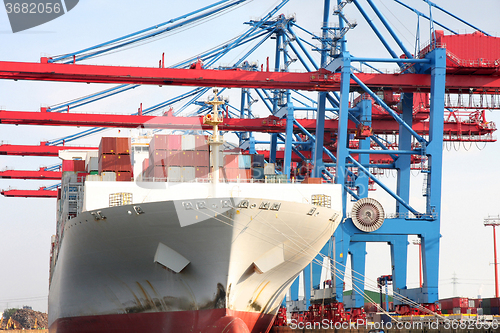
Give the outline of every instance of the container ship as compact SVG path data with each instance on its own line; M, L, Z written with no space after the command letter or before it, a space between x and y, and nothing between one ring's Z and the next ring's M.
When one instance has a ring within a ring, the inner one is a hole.
M211 333L268 332L290 285L306 265L310 263L333 234L341 219L341 187L334 184L321 184L317 178L298 182L277 174L275 164L265 163L263 155L246 155L234 149L225 149L217 130L215 135L152 135L150 142L125 138L102 138L98 151L67 150L60 153L63 163L62 183L58 195L57 231L52 240L49 300L49 325L51 333L106 332L194 332Z

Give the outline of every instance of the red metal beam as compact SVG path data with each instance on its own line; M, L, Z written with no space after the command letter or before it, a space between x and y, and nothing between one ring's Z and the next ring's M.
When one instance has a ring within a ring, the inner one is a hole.
M28 179L39 180L43 179L54 180L61 180L62 176L62 171L45 171L44 168L40 168L40 170L10 170L0 171L0 178L5 179Z
M87 147L65 146L48 146L42 143L38 146L26 145L16 145L4 144L0 145L0 155L30 156L49 156L58 157L59 151L64 150L95 150L99 147Z
M266 72L235 70L189 69L157 68L63 64L47 63L47 58L42 58L40 63L14 62L0 62L0 79L53 81L97 83L107 83L188 86L257 88L278 89L292 89L316 91L331 91L338 90L340 85L340 74L333 74L327 71L298 73L284 72ZM356 76L371 89L386 88L392 88L396 91L415 92L430 92L430 75L424 74L370 74L360 73ZM494 93L500 89L500 77L491 75L448 75L446 79L446 88L450 93L469 92L471 87L475 91ZM352 89L356 88L356 83L351 81Z
M36 190L3 190L0 192L2 196L9 197L15 197L36 198L57 198L57 190L43 190L43 188Z
M176 129L181 130L211 130L211 126L202 124L202 117L147 116L104 114L87 114L44 112L0 111L0 124L38 125L59 126L84 126L130 128ZM286 126L286 120L271 116L267 118L246 119L234 118L225 118L219 129L223 131L245 131L271 133L276 132L285 132ZM458 123L454 121L445 121L444 132L448 135L466 134L475 136L480 135L492 134L496 129L482 127L477 124L469 122ZM373 121L372 127L375 134L395 133L399 132L399 124L388 115L377 115ZM8 155L29 155L32 150L48 154L43 156L57 156L56 151L63 149L79 149L79 147L34 146L17 152L12 152ZM428 123L420 118L415 118L413 128L416 132L422 135L428 134ZM296 119L299 123L309 131L314 132L316 127L316 119ZM337 120L325 120L325 132L337 132L338 126ZM0 150L0 155L5 154L8 148L16 149L9 145L1 145ZM356 132L356 125L349 121L349 132ZM52 151L51 155L45 151Z

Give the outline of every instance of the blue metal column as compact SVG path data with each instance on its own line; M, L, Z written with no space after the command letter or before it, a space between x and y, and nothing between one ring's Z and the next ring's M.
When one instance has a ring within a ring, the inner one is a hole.
M281 44L283 36L282 35L282 31L278 30L276 34L276 41L275 60L275 64L274 71L279 73L280 69L281 50L282 50ZM269 163L276 163L276 158L277 144L278 134L272 132L270 142L270 154ZM274 93L273 108L273 114L275 114L279 109L278 103L279 91L275 89Z
M292 158L292 145L294 138L293 134L294 114L294 109L293 104L290 97L290 91L287 91L287 113L286 132L285 145L284 156L283 169L283 173L287 175L287 179L290 179L290 175Z
M336 179L335 183L340 184L345 186L347 177L346 166L346 160L349 154L348 147L348 127L349 105L350 82L351 70L350 54L346 51L341 54L343 63L341 71L340 98L340 104L338 126L337 149ZM343 191L343 199L342 206L344 214L345 215L347 195L347 191ZM315 141L319 141L317 137Z
M364 306L364 295L359 291L364 291L364 282L366 255L366 242L350 242L349 251L351 254L351 262L353 278L353 295L351 299L353 300L355 308L359 308ZM363 99L358 103L359 111L360 109L359 119L362 124L371 127L372 113L372 101L369 99ZM357 175L355 182L355 186L359 197L362 198L368 197L369 177L362 172ZM359 162L367 167L370 163L370 156L367 154L359 154ZM360 149L366 150L370 149L371 138L369 137L360 141Z
M409 204L410 192L411 162L411 155L405 154L400 154L398 158L395 162L395 166L397 170L397 195ZM401 95L402 107L402 120L411 127L412 126L413 112L413 93L405 93ZM411 149L412 135L401 124L399 127L399 150L410 151ZM408 209L396 201L396 212L400 214L400 216L404 218L408 212Z
M395 291L399 290L406 289L407 285L407 269L408 243L408 235L391 235L392 240L389 242L390 246L392 268L393 290ZM395 304L399 304L402 302L397 302L397 300L394 300Z
M360 120L362 124L368 126L372 127L372 104L371 100L367 99L363 99L358 105L360 112ZM357 193L360 198L368 197L369 178L364 172L358 173L357 177L355 181L355 185L357 189ZM359 162L363 165L368 166L370 163L370 158L369 154L359 154ZM370 149L371 140L369 136L366 139L360 140L360 149L365 150Z
M366 242L351 242L349 248L351 255L352 281L353 288L352 289L354 300L354 307L359 308L364 306L364 296L361 291L364 291L365 274L366 256Z
M437 48L425 56L431 59L431 92L430 109L429 132L429 142L426 148L430 172L428 179L427 214L435 215L435 220L431 222L432 226L426 234L422 234L423 285L428 295L428 304L438 300L439 255L440 229L441 196L442 156L444 117L445 80L446 76L446 50L441 48Z
M341 223L337 228L334 233L335 249L335 270L335 288L336 298L338 302L343 302L344 278L344 273L340 273L346 271L346 265L350 242L351 236L348 231L346 223Z
M348 155L348 126L349 104L349 95L351 68L350 61L350 55L347 51L340 54L343 64L341 71L340 100L339 119L338 124L336 177L335 182L345 186L347 174L346 171L346 159ZM334 234L335 240L335 261L337 271L345 271L345 267L350 240L350 236L345 228L345 223L342 223L337 229ZM343 282L341 278L336 278L336 290L337 300L341 302L343 299ZM346 209L347 193L344 189L342 193L342 208L345 219L346 216Z
M324 133L325 112L327 92L320 92L318 95L316 130L315 134L316 138L314 146L314 164L313 177L322 177L322 172L324 168L323 157ZM325 68L327 64L329 43L327 41L329 27L328 27L330 12L330 0L325 0L324 4L323 23L322 30L321 61L320 68Z

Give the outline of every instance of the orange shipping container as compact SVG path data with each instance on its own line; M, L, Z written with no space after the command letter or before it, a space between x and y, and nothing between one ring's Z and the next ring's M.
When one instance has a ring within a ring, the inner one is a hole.
M102 137L100 142L99 149L99 155L108 154L115 154L116 152L116 139L118 138L112 137Z
M246 180L251 179L251 169L239 169L239 178L242 179Z
M115 155L116 172L117 171L126 171L131 172L132 170L131 157L130 155Z
M112 172L121 171L127 171L131 172L132 168L130 155L121 155L105 154L100 156L99 161L99 172L108 171Z
M131 146L131 138L116 138L116 154L121 154L123 155L130 154Z
M224 167L229 168L239 168L239 164L238 157L240 155L225 155L224 158Z
M116 173L116 180L119 181L131 181L132 179L132 173L130 172L120 172Z

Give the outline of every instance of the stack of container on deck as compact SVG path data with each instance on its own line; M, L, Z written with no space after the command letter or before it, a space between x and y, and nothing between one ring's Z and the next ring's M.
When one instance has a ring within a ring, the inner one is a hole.
M455 297L453 298L443 299L439 301L441 308L442 314L482 314L483 309L484 305L491 299L472 299L460 297ZM492 312L484 309L484 314L494 314L485 312ZM498 304L497 306L497 313L498 315ZM492 299L495 300L499 299Z
M486 299L482 299L482 303L481 306L483 310L483 314L486 315L500 315L500 298L484 298Z
M197 179L208 179L210 172L210 157L209 146L207 142L207 136L197 135L162 135L156 134L152 139L149 146L149 158L143 161L143 179L156 181L187 182ZM275 178L275 171L274 164L266 164L263 155L242 155L240 150L229 150L220 152L219 159L219 176L222 181L233 181L240 180L244 181L252 179L264 181L267 176Z
M152 139L149 146L149 158L143 162L144 177L158 181L164 181L168 180L173 182L184 181L193 181L197 178L207 178L209 173L209 147L207 143L207 137L202 135L162 135L156 134Z
M274 177L275 172L274 168L274 164L265 163L264 155L254 154L248 155L234 154L225 154L223 160L223 167L220 172L220 178L230 181L240 180L244 181L252 179L255 181L263 181L267 178Z
M111 172L116 174L116 181L129 181L133 179L133 175L130 152L131 150L131 138L102 137L99 147L98 170L101 175Z

